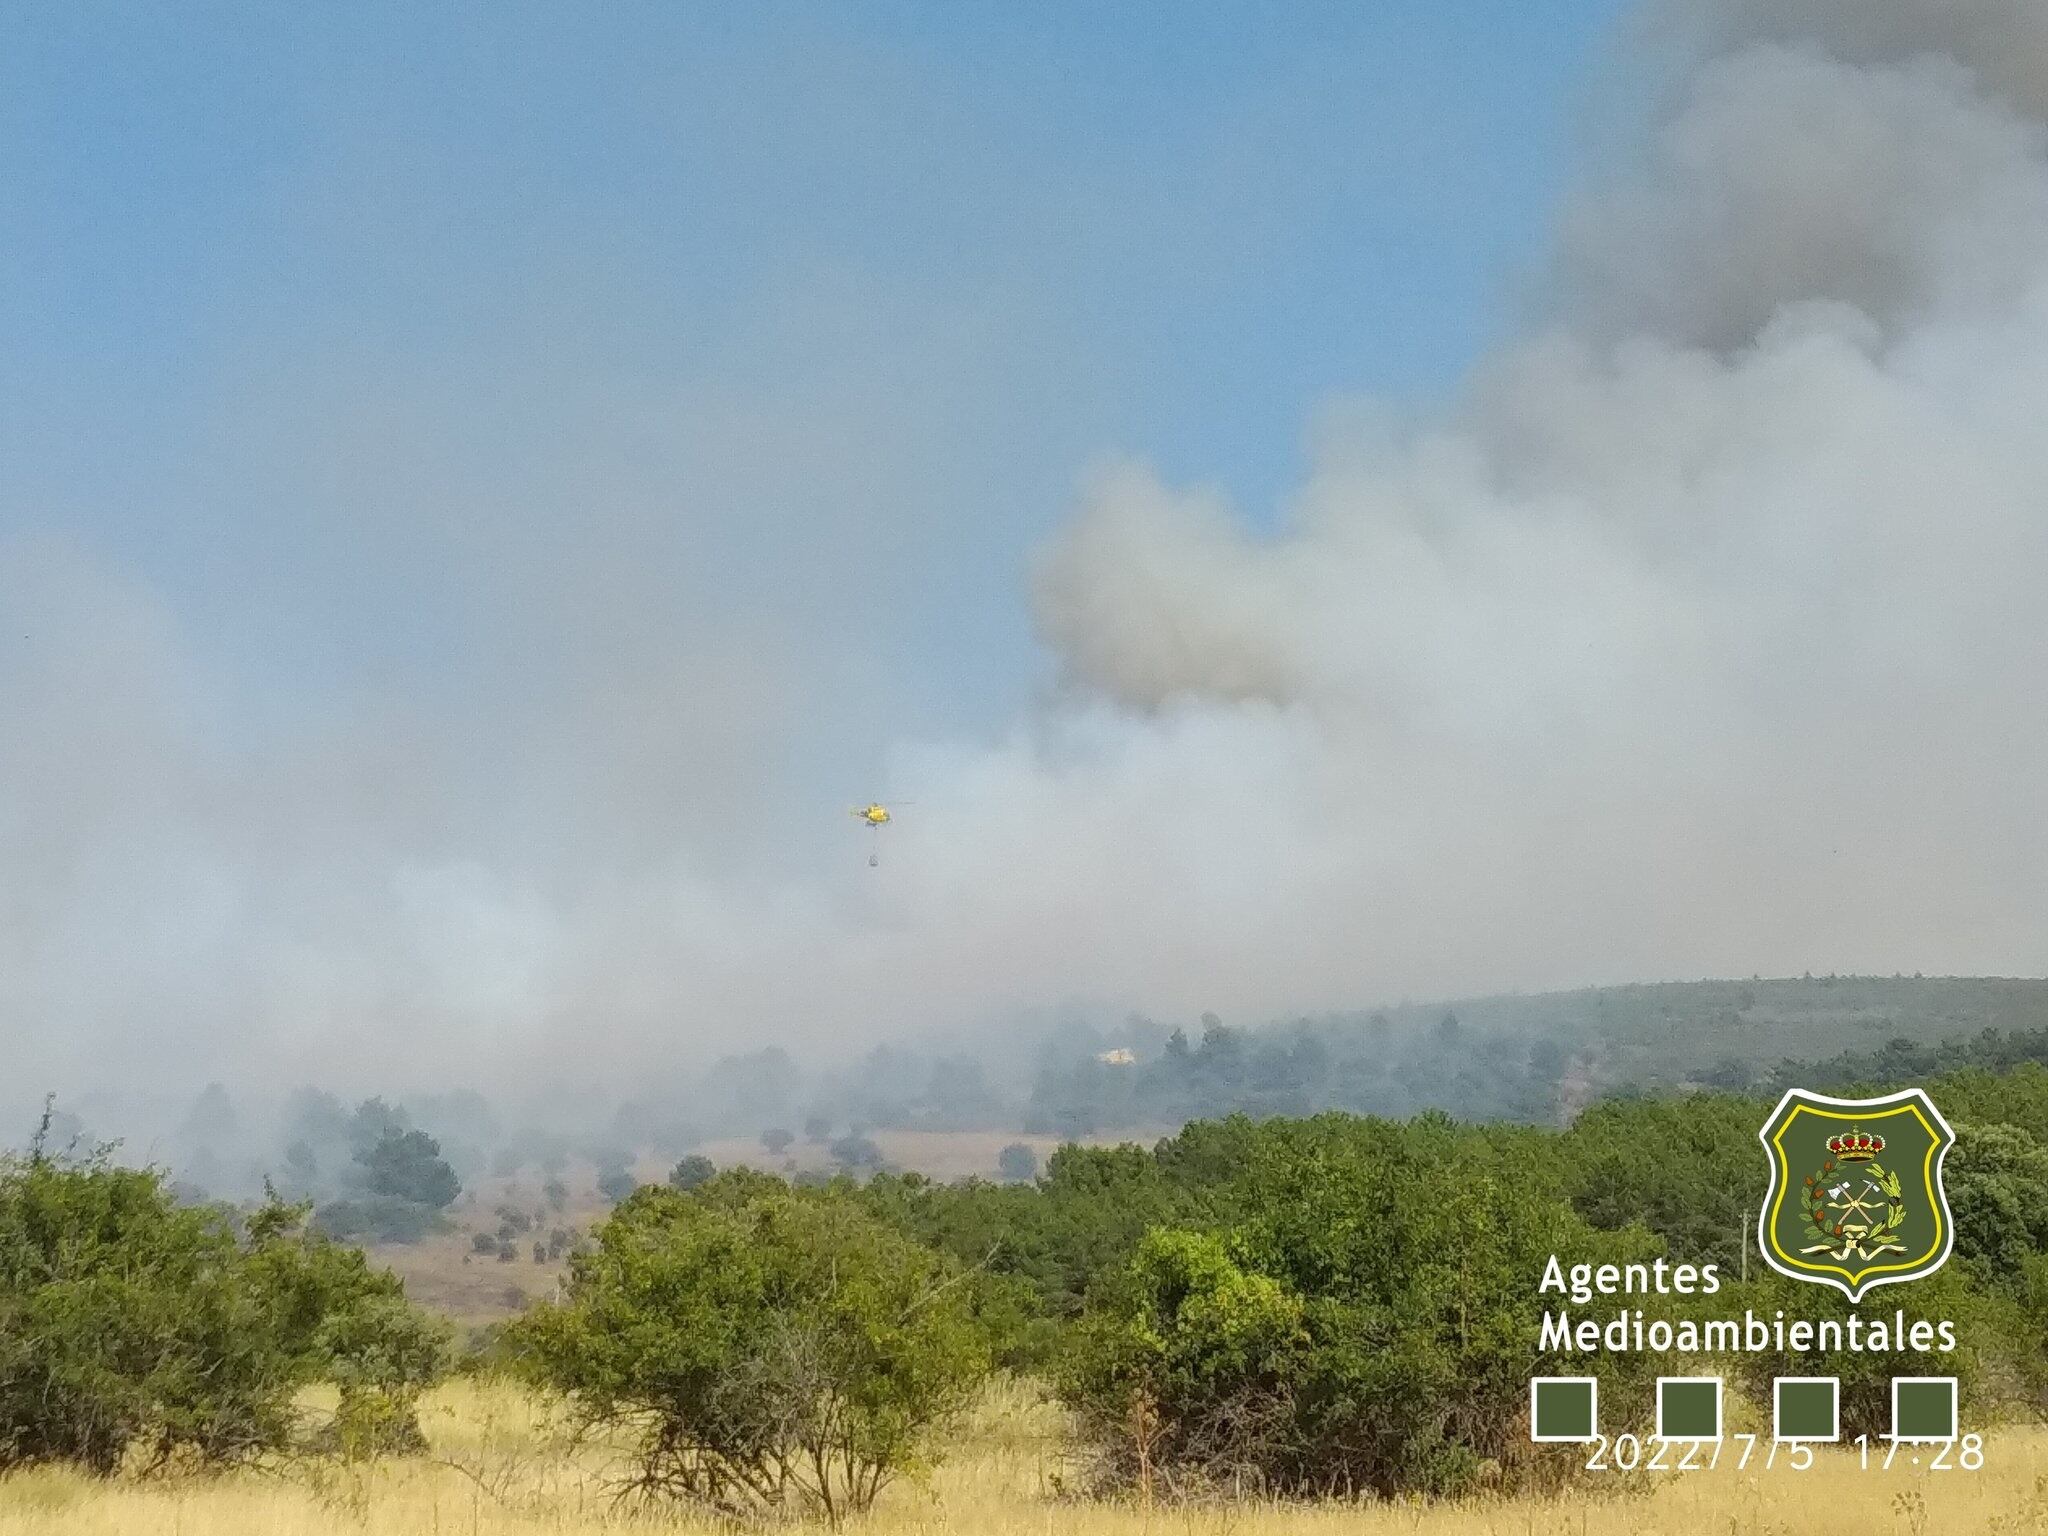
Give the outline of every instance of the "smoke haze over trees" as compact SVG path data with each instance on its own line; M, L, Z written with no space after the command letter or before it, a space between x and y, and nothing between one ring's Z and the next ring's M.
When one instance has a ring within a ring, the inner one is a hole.
M494 1096L545 1080L597 1094L771 1044L796 1053L959 1025L1008 1029L1073 1000L1100 1017L1314 1017L1376 997L1443 996L1631 978L1821 971L2040 972L2048 861L2040 815L2048 553L2048 64L2039 9L2011 0L1652 4L1616 44L1611 132L1566 193L1513 324L1442 403L1327 396L1292 491L1247 509L1191 473L1122 458L1113 417L1072 418L1053 441L1022 437L1038 406L1096 388L1091 356L1061 339L1102 329L1044 292L962 286L937 320L929 281L874 296L843 270L740 318L707 360L679 343L706 329L659 306L671 275L512 249L479 275L425 272L380 315L300 314L300 298L402 268L349 199L362 171L381 209L465 207L494 231L530 183L482 154L439 180L381 146L308 131L307 203L223 220L296 256L276 285L227 275L194 326L220 345L150 398L179 408L156 436L63 402L97 392L10 379L14 492L0 512L0 867L0 1004L13 1069L70 1100L105 1077L335 1082L349 1097L473 1082ZM1190 91L1215 161L1169 167L1162 184L1204 189L1241 148L1271 185L1318 184L1330 135L1265 129ZM980 587L946 610L912 602L991 562L978 508L1015 494L1046 538L1000 575L1042 647L991 640ZM1157 167L1119 160L1076 197L1090 229L1129 205L1170 226ZM870 871L844 805L899 788L918 800ZM1006 706L912 707L973 652ZM1073 221L989 208L967 249ZM553 362L592 326L620 346L569 387ZM1052 253L1079 280L1125 244L1102 237ZM47 445L88 439L121 475L85 477ZM914 82L855 74L848 94L952 93L911 69ZM562 238L610 255L622 202ZM974 160L925 168L943 185L980 185ZM1224 264L1227 241L1150 236ZM402 228L407 252L445 247L432 222ZM1228 352L1177 361L1182 372L1228 373ZM178 529L170 554L131 530Z
M534 1175L557 1193L572 1162L613 1202L647 1181L690 1187L737 1163L813 1176L924 1164L893 1137L914 1132L941 1149L987 1143L977 1163L946 1150L943 1172L1016 1180L1059 1139L1149 1139L1196 1119L1306 1115L1332 1109L1394 1117L1438 1109L1467 1120L1562 1125L1602 1098L1701 1089L1737 1092L1908 1081L1969 1067L1999 1071L2048 1060L2048 981L1825 976L1597 989L1523 997L1474 998L1235 1026L1210 1013L1181 1024L1132 1016L1114 1024L1070 1020L982 1059L964 1042L878 1046L849 1060L801 1060L775 1049L723 1058L671 1089L627 1098L561 1092L490 1099L472 1090L348 1101L318 1086L277 1093L209 1084L185 1101L97 1093L56 1109L52 1145L85 1147L114 1136L122 1161L168 1167L184 1197L256 1198L268 1182L288 1198L315 1201L320 1229L346 1238L409 1241L445 1227L450 1201L488 1180ZM0 1145L18 1144L36 1122L26 1109ZM1019 1130L1040 1141L1009 1145Z

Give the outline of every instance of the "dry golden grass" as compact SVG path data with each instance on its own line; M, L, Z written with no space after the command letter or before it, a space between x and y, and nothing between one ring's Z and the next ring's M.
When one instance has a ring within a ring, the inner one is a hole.
M533 1301L552 1296L568 1265L560 1259L535 1264L531 1254L536 1237L544 1241L554 1227L564 1227L576 1236L587 1232L607 1216L612 1206L597 1192L594 1169L578 1164L561 1176L568 1194L560 1210L547 1203L543 1192L545 1177L530 1170L510 1179L492 1177L477 1182L446 1212L452 1229L409 1244L369 1244L365 1248L374 1263L391 1269L404 1280L409 1299L464 1326L500 1321L516 1315ZM516 1257L508 1263L473 1251L474 1234L497 1232L499 1206L515 1206L528 1216L533 1228L513 1238Z
M876 1511L848 1528L868 1536L1456 1536L1864 1536L2048 1531L2048 1431L1994 1432L1982 1471L1857 1470L1852 1453L1824 1456L1807 1472L1784 1468L1630 1476L1631 1494L1575 1492L1554 1500L1487 1500L1435 1505L1243 1505L1152 1509L1062 1499L1058 1416L1026 1385L995 1388L961 1435L949 1462L925 1483L891 1488ZM613 1531L715 1532L730 1529L686 1512L655 1514L618 1509L603 1491L603 1453L568 1449L547 1406L511 1388L456 1382L431 1398L425 1418L433 1455L355 1472L307 1467L173 1482L97 1484L67 1472L39 1471L0 1480L0 1536L441 1536L564 1536Z

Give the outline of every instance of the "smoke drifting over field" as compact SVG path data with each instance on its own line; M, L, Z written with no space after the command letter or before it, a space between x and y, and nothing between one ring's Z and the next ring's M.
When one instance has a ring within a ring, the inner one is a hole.
M196 653L173 603L78 540L17 540L0 551L0 1016L23 1081L312 1073L375 1084L571 1072L611 1081L764 1039L825 1048L943 1024L992 1025L1065 1002L1252 1017L1410 996L1624 978L1834 969L2040 973L2048 861L2039 790L2048 769L2048 430L2048 16L2023 0L1723 0L1651 14L1639 40L1644 134L1571 197L1530 320L1440 415L1337 402L1315 428L1312 467L1276 530L1134 463L1100 469L1029 579L1059 684L997 741L903 741L886 776L919 799L867 871L834 791L790 781L851 707L809 679L833 637L827 572L864 580L865 531L888 517L882 492L797 515L738 558L790 561L785 611L722 611L717 570L666 581L691 555L655 487L561 466L575 530L502 523L460 459L365 423L342 457L388 514L352 527L403 597L415 559L470 573L429 595L463 659L424 690L341 660L349 686L303 687ZM843 474L845 445L730 444L700 408L701 445L887 487L901 463ZM536 380L524 425L585 409Z

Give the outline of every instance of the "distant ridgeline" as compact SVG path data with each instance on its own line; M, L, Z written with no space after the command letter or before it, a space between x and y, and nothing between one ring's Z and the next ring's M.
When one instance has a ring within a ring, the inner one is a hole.
M1066 1136L1172 1126L1227 1114L1300 1115L1331 1108L1399 1118L1433 1108L1473 1121L1561 1122L1599 1097L1694 1087L1773 1092L1796 1079L1801 1087L1904 1082L1968 1066L1999 1070L2027 1061L2048 1061L2048 980L1833 977L1641 985L1397 1007L1245 1029L1230 1028L1207 1014L1197 1036L1136 1017L1115 1041L1077 1041L1043 1059L1033 1088L1027 1129Z

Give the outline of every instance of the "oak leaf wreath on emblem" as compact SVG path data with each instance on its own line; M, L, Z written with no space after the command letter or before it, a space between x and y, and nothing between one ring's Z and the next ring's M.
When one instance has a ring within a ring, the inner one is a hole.
M1801 1248L1801 1254L1824 1253L1838 1261L1850 1257L1867 1260L1887 1251L1904 1251L1904 1245L1897 1240L1906 1220L1899 1177L1873 1161L1859 1166L1857 1171L1870 1179L1888 1197L1884 1218L1867 1227L1842 1218L1840 1205L1830 1207L1827 1180L1838 1164L1830 1158L1815 1175L1806 1176L1801 1198L1808 1247Z

